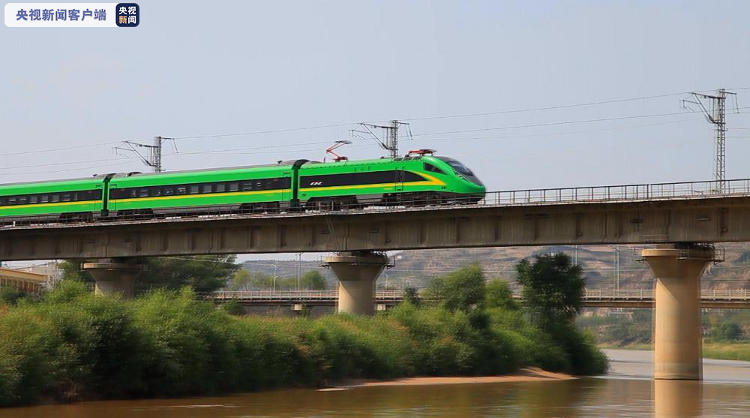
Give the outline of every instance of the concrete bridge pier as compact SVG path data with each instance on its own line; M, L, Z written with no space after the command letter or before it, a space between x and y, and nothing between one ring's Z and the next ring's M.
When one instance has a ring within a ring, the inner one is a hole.
M700 279L708 264L717 260L712 247L685 244L673 245L660 245L653 249L644 249L642 254L656 276L654 343L654 379L689 380L702 380L702 346L701 323Z
M95 295L103 295L118 294L127 299L132 299L134 296L134 284L139 274L146 269L144 265L136 263L126 258L111 258L83 264L82 268L91 274L95 281Z
M331 268L339 281L337 311L363 315L374 315L375 282L383 270L388 264L388 259L385 254L366 251L368 252L353 252L341 253L324 258L324 265Z

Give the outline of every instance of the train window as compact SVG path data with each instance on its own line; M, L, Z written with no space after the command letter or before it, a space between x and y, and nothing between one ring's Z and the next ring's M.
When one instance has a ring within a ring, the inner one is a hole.
M189 194L199 194L200 190L200 189L199 185L191 185L189 188Z
M149 192L148 188L142 188L138 189L138 197L140 198L144 198L149 196Z
M156 197L161 196L161 188L159 187L151 187L149 190L149 196L152 197Z
M56 203L60 201L60 194L56 193L52 193L54 194L51 194L51 202Z
M438 168L433 165L428 163L424 163L424 170L430 172L441 174L445 174L442 170Z
M262 180L256 180L253 184L253 189L256 190L263 190L264 188L264 181Z
M215 186L215 192L218 193L222 193L226 191L226 184L224 183L217 183Z
M20 196L18 199L18 204L21 205L27 204L28 199L27 198L26 196Z
M251 181L247 181L242 183L242 190L245 191L252 191L253 189L253 182Z
M166 196L169 196L174 195L175 191L174 187L168 186L166 186L162 188L162 194Z
M36 195L31 195L29 198L29 203L32 204L37 204L38 202L38 196Z
M4 206L6 205L6 201L5 198L1 197L0 198L0 206Z
M46 195L41 195L40 202L43 203L48 203L50 199L49 200L49 195L44 194Z
M70 193L63 193L65 194L61 194L60 200L63 202L70 202L72 199L72 197Z
M11 205L16 205L17 203L17 198L15 197L10 197L8 200L8 204Z
M237 182L230 182L228 186L228 190L231 192L235 192L239 191L239 183Z
M203 194L212 193L212 185L210 184L203 184L202 187L202 192Z
M183 195L187 194L187 187L185 186L177 186L176 189L176 194L179 195Z

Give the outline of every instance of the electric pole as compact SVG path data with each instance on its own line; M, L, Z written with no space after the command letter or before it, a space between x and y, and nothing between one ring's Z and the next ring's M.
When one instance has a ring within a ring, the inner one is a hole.
M174 139L169 137L155 136L152 145L139 143L131 141L123 141L124 147L115 147L115 151L124 151L133 153L146 165L152 168L152 172L159 173L163 171L162 162L162 151L164 140ZM145 149L146 151L145 156L139 149Z
M715 136L714 177L717 183L718 192L723 192L725 188L726 172L725 158L726 154L725 142L726 136L726 123L725 116L726 108L725 104L727 95L734 95L736 101L736 93L728 92L724 89L719 89L716 95L711 95L695 92L691 92L691 99L683 100L683 105L688 103L698 105L710 123L714 124L716 129ZM707 107L703 102L704 100L708 102Z
M150 148L152 165L154 172L158 173L162 172L162 152L163 138L160 136L156 136L154 139L154 145Z
M358 136L357 134L364 134L373 138L381 147L389 152L390 158L398 158L399 154L398 142L399 140L399 129L401 125L406 126L410 139L412 136L411 131L408 123L396 120L392 120L390 124L386 125L381 125L365 123L360 123L360 126L365 129L364 131L358 130L351 131L353 135ZM371 130L374 129L382 129L383 131L382 139Z

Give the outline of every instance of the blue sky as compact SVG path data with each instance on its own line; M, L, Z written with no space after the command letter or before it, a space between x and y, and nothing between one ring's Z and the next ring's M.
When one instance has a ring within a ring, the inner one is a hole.
M105 172L146 170L137 159L116 155L112 148L121 140L149 141L155 135L183 137L165 150L164 167L174 169L253 164L292 158L322 158L327 144L348 138L356 123L409 119L414 140L403 142L402 149L429 147L459 159L476 171L491 190L711 179L713 171L713 128L699 115L679 107L686 91L736 87L740 107L750 106L750 1L269 1L203 2L141 1L141 25L136 28L29 29L0 27L0 92L0 134L4 152L0 154L0 182L76 177ZM750 177L750 167L745 163L750 144L750 109L728 116L727 165L728 178ZM377 157L384 154L372 140L355 139L343 152L351 158ZM493 113L670 94L664 97L542 111ZM480 116L430 119L434 117L488 113Z

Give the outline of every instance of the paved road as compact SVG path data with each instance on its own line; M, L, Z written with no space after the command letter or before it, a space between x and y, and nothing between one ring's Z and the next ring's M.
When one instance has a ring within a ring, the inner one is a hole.
M649 379L653 377L653 351L639 350L605 349L604 351L610 360L611 369L608 378L640 378ZM750 383L750 362L729 360L704 359L704 382L735 382Z

